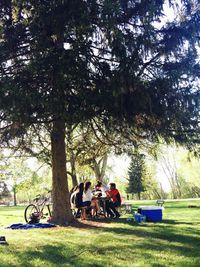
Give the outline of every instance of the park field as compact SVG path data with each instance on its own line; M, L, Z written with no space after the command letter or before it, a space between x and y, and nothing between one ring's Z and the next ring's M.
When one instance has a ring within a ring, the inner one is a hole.
M5 236L9 245L0 245L0 267L9 267L22 266L26 267L71 266L83 267L88 266L98 266L129 267L133 266L144 267L170 267L174 266L179 267L200 267L200 200L183 200L181 201L166 201L164 206L163 217L163 221L159 223L146 223L139 224L129 219L133 218L133 214L128 214L116 220L108 220L88 221L72 226L47 229L13 230L5 228L14 223L24 223L23 215L24 207L0 207L0 236ZM132 201L133 211L141 205L155 205L155 201Z

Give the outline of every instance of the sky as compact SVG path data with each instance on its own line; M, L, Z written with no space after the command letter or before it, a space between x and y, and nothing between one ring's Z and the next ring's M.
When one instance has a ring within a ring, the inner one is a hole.
M117 177L124 179L127 177L127 173L130 162L130 158L128 156L124 155L120 156L115 156L109 157L108 162L108 167L109 165L112 169L113 170L109 173L108 171L109 182L114 182L116 176Z

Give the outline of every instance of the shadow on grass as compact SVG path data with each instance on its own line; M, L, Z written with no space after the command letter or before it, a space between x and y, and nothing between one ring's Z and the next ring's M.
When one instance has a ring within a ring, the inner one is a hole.
M192 226L197 225L200 223L198 222L191 222L181 221L165 219L166 220L161 221L165 224L172 225L185 225Z
M81 254L85 252L85 250L82 251L76 254L75 253L68 245L68 247L60 245L46 245L39 248L39 251L31 250L22 253L18 253L16 256L19 258L20 266L27 266L31 267L36 266L72 266L70 265L75 262L77 263L72 265L74 266L81 266L81 262L79 262L79 254Z
M143 249L147 255L145 256L151 257L151 252L147 251L164 251L173 250L176 254L191 258L198 258L199 253L200 239L200 231L193 226L199 224L196 222L188 222L172 220L164 220L160 223L150 223L138 224L132 220L128 222L126 218L121 218L117 220L111 220L115 223L115 227L111 228L104 225L98 229L101 231L108 232L108 234L112 233L116 236L132 236L145 239L143 240L145 241L139 244L134 244L134 247L141 247L142 251ZM163 266L161 265L154 265L157 266ZM194 266L200 266L199 264ZM124 224L124 226L121 225Z
M137 264L138 258L145 258L148 262L148 266L155 267L178 266L189 266L185 265L174 265L174 259L172 258L167 260L167 264L158 258L158 262L155 264L155 255L171 251L176 255L183 256L184 260L187 258L192 258L193 262L193 267L199 267L198 260L200 241L198 234L200 232L193 229L188 233L182 232L182 229L176 229L173 225L173 220L168 228L166 223L139 225L133 222L129 223L123 218L118 220L114 224L101 227L92 227L90 231L95 231L101 239L101 232L107 233L106 238L107 242L103 244L91 239L90 242L85 242L87 238L83 236L83 242L81 243L68 240L66 234L66 239L63 243L63 239L54 243L35 247L22 252L17 249L15 256L20 264L19 266L27 266L31 267L40 266L67 266L88 267L92 266L96 267L109 266L119 266L121 265L113 265L113 256L117 255L118 260L132 263L130 266L139 266ZM121 266L128 266L127 264Z
M91 220L92 219L87 220L83 220L77 219L79 220L74 220L70 225L70 227L76 228L93 229L102 229L102 230L106 228L111 222L112 224L112 220L111 220L107 218L97 218L99 219L95 219Z
M66 234L66 240L61 240L54 243L38 246L23 252L17 250L15 256L18 258L19 266L28 266L32 267L37 266L73 266L85 267L92 266L96 267L109 266L121 266L119 265L113 265L114 255L121 261L133 263L134 264L129 266L137 266L137 258L145 258L148 262L148 266L155 267L178 266L189 266L185 265L174 265L174 258L167 260L168 265L164 262L158 259L158 263L155 263L155 255L164 254L170 251L174 252L169 255L177 255L184 259L188 258L192 258L194 267L200 266L198 262L200 240L199 235L200 231L194 227L190 229L188 225L193 227L194 223L188 223L172 220L165 220L161 223L147 223L140 225L132 221L128 221L123 218L116 220L102 219L102 220L78 222L72 226L76 232L76 228L85 228L89 231L94 231L94 234L98 233L99 238L101 238L101 233L106 233L106 237L107 243L103 244L97 240L91 240L87 242L87 236L83 236L83 242L79 243L78 241L73 243L68 240ZM185 228L180 227L181 224L186 224ZM0 265L4 267L13 265Z
M49 245L41 246L37 251L33 250L29 250L21 253L17 252L15 256L19 259L18 260L19 266L27 266L31 267L40 266L68 266L87 267L91 266L96 267L108 266L112 266L112 259L110 259L110 263L105 261L104 256L108 250L106 249L112 250L115 254L118 251L112 247L105 248L101 248L97 246L92 247L89 245L78 245L73 249L70 245L60 245L56 244L54 245ZM96 255L103 257L95 260L95 254ZM11 264L6 266L12 266ZM4 264L0 266L5 266Z
M130 228L121 227L117 227L110 229L105 230L109 232L113 232L116 235L125 235L130 236L130 235L141 238L146 240L140 244L141 248L145 251L158 250L156 251L174 250L177 254L181 254L188 257L199 257L200 236L199 238L200 231L197 229L188 227L188 225L193 226L196 224L192 223L179 222L171 220L164 220L163 223L146 223L140 225L134 222L129 223ZM184 228L175 227L180 224L187 225L185 226L189 228ZM124 223L123 219L120 220L115 223Z

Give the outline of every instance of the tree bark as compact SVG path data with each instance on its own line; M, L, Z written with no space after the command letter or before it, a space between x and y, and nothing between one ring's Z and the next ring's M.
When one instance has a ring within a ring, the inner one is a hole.
M14 201L14 206L17 206L17 198L16 193L17 195L16 191L16 188L14 186L13 191L13 201L14 199L13 203Z
M73 186L74 187L78 185L78 182L76 174L75 159L75 157L73 151L71 151L70 159L71 169L72 184Z
M66 162L65 139L65 123L60 120L53 122L53 129L51 135L51 142L52 164L52 190L53 208L51 222L55 223L59 225L68 225L73 219L73 218L70 206L69 196L69 192L67 178Z
M108 157L107 154L103 156L99 161L98 163L96 160L97 159L94 159L93 164L93 168L92 168L95 174L96 180L99 181L103 182L103 178L104 178L107 165L107 161Z

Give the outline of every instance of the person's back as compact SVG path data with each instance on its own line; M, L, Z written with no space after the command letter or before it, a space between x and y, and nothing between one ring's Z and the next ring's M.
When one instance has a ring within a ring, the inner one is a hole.
M75 198L75 204L77 208L79 208L83 206L83 193L81 192L77 192Z

